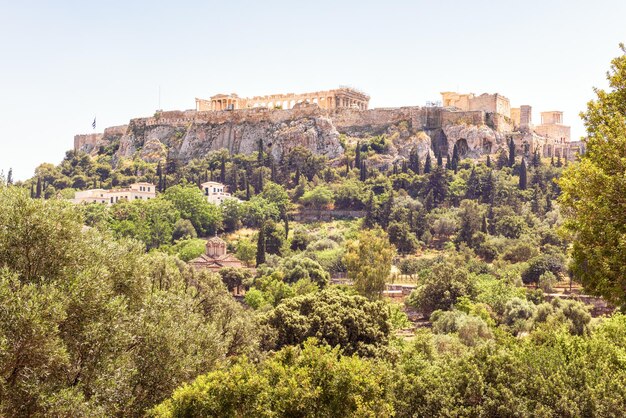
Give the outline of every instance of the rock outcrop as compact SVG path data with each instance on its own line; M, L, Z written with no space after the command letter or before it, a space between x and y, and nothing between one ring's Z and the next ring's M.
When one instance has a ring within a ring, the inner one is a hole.
M103 134L79 135L75 136L75 149L95 155L105 149L114 150L114 159L139 157L149 162L161 161L168 154L185 162L195 158L201 158L210 152L225 148L231 152L248 154L257 150L261 139L266 149L278 160L296 146L304 147L316 154L327 156L331 160L340 157L344 153L343 145L384 135L389 144L388 151L377 160L381 165L408 157L411 151L417 147L420 158L425 159L427 153L451 153L455 142L463 147L463 155L475 158L487 153L492 153L505 146L505 136L487 124L488 118L482 112L458 112L450 109L413 107L363 110L353 109L320 109L316 104L299 106L289 110L259 108L230 111L177 111L156 113L153 117L132 119L128 125L106 129Z

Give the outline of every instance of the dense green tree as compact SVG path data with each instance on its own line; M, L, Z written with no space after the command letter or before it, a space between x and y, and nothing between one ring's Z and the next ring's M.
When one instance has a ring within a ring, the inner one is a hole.
M37 281L45 278L49 280L64 276L66 269L76 264L76 258L81 245L81 224L79 214L69 202L56 200L46 201L30 199L25 189L0 187L0 266L8 268L26 282Z
M318 186L313 189L306 192L304 194L300 199L301 203L305 206L321 212L323 209L328 209L333 202L334 196L332 191L326 186Z
M79 208L62 201L31 199L17 188L1 189L0 210L0 252L12 246L11 256L2 255L3 265L0 269L0 365L0 416L143 416L146 409L161 401L176 387L200 374L211 370L228 356L236 355L251 343L252 331L250 319L244 319L242 309L210 274L190 271L179 259L157 252L145 254L138 242L114 239L94 228L83 231Z
M250 239L243 237L238 240L236 247L236 255L246 266L250 267L255 259L256 257L256 248L254 244Z
M284 276L284 280L288 283L295 283L302 279L309 280L314 283L320 288L326 287L330 281L330 274L324 270L318 262L311 259L311 258L300 255L296 255L285 259L281 262L279 268Z
M528 266L522 274L522 279L525 284L538 284L541 275L547 272L551 272L558 277L564 271L564 262L562 258L554 255L543 254L533 258L528 262Z
M357 240L348 243L345 261L347 268L348 278L353 280L356 289L362 294L370 298L379 298L384 290L386 281L390 273L391 263L396 249L389 242L387 234L379 227L371 230L365 230L360 233Z
M607 74L609 90L595 89L597 98L588 103L586 112L581 114L587 130L586 151L579 163L571 165L564 173L559 185L563 191L560 200L568 217L567 227L573 236L572 259L572 270L575 278L581 281L587 291L605 298L621 306L626 306L626 215L623 196L626 189L626 89L626 49L620 44L623 54L612 60L610 70Z
M189 220L183 219L179 219L174 225L172 236L172 240L187 239L192 239L197 237L197 233L195 229Z
M173 203L182 218L190 220L197 232L205 237L216 233L222 226L222 216L220 211L216 205L208 203L201 190L193 185L187 185L185 186L177 185L168 188L164 194L164 198Z
M275 333L268 333L265 344L268 348L277 349L289 345L300 345L309 338L314 337L326 344L340 347L344 353L350 355L356 353L363 356L374 356L387 345L391 327L389 321L389 311L383 301L370 301L362 296L350 294L336 288L330 288L317 293L311 293L287 299L280 304L263 319L263 323L271 327Z
M419 242L416 237L415 233L411 231L410 226L404 222L393 221L388 224L387 230L389 237L390 243L394 245L400 253L405 254L414 253L419 247Z
M459 215L460 221L460 228L458 233L457 240L459 243L463 242L467 244L471 247L474 246L476 239L476 234L480 232L483 218L481 207L476 201L470 200L462 200L460 207Z
M474 292L474 284L467 271L462 266L456 266L449 262L439 262L429 269L425 270L421 273L418 287L412 292L407 300L407 304L414 307L427 316L438 309L445 310L451 309L459 297L470 295Z
M248 269L233 267L226 267L219 270L219 273L224 283L228 290L232 292L234 289L239 288L246 285L251 278L252 274Z
M388 387L388 370L381 364L357 357L340 356L338 348L332 349L327 345L318 346L317 340L310 340L302 347L286 347L266 362L257 365L246 359L242 359L229 369L217 371L201 377L189 385L179 389L166 401L153 410L153 416L161 418L182 416L299 417L313 416L322 417L362 417L367 416L376 417L391 416L393 409ZM297 375L297 384L293 381Z

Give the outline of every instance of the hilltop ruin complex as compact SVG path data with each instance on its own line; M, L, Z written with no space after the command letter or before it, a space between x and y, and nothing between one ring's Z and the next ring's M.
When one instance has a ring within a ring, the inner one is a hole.
M234 110L256 108L285 109L291 109L300 104L315 104L324 109L350 108L362 110L368 110L370 96L353 88L345 87L340 88L332 90L309 93L297 94L290 93L286 94L276 94L264 96L257 96L250 98L240 98L237 94L233 93L229 95L221 94L213 96L208 100L204 99L196 98L196 111L207 111Z
M166 154L184 161L202 157L211 151L226 148L232 153L251 153L257 150L261 138L275 158L279 159L297 145L333 159L343 155L345 145L384 134L390 144L388 152L378 157L377 164L384 165L407 157L415 147L422 158L428 153L450 155L456 143L462 158L476 158L505 150L512 139L520 153L529 156L535 152L545 157L558 156L569 159L584 151L584 142L571 142L570 127L563 124L563 113L559 111L541 112L541 123L534 125L532 121L532 109L527 104L513 109L508 98L500 94L463 94L455 92L442 92L442 105L369 109L369 96L352 88L340 88L335 90L298 94L278 94L249 98L241 98L235 94L213 96L209 99L196 99L196 110L157 112L151 117L132 119L128 125L108 128L101 134L75 135L73 148L96 155L107 148L115 148L114 161L135 156L154 162L164 159Z

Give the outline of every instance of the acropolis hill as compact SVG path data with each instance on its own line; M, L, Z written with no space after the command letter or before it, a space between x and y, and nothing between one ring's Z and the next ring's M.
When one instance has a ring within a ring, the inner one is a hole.
M377 164L387 164L398 159L406 158L415 146L422 158L428 153L451 154L455 143L463 158L476 158L505 149L510 138L521 152L527 154L538 152L544 156L560 156L571 159L576 153L584 151L584 143L570 141L570 127L563 124L563 114L559 111L541 112L541 124L532 124L532 108L528 104L513 109L508 98L500 94L462 94L454 92L443 92L441 105L369 109L369 96L354 89L344 87L339 89L299 94L277 94L243 99L236 94L219 94L207 99L196 98L196 110L157 112L151 117L132 119L128 125L106 128L103 133L74 136L74 148L95 155L104 147L112 145L117 147L114 158L139 156L147 161L154 162L164 159L167 153L183 162L202 157L211 151L226 148L232 153L251 153L257 150L259 141L263 140L269 151L277 159L296 146L303 146L315 153L325 155L332 159L341 156L344 151L343 144L385 134L392 144L387 154L379 158Z

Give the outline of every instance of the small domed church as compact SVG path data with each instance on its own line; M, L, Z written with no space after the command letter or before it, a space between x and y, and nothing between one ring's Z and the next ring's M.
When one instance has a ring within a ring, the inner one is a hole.
M194 259L189 262L190 265L195 268L205 268L216 272L225 267L243 267L243 263L238 258L233 255L228 253L227 248L227 243L219 237L215 236L206 241L205 253Z

